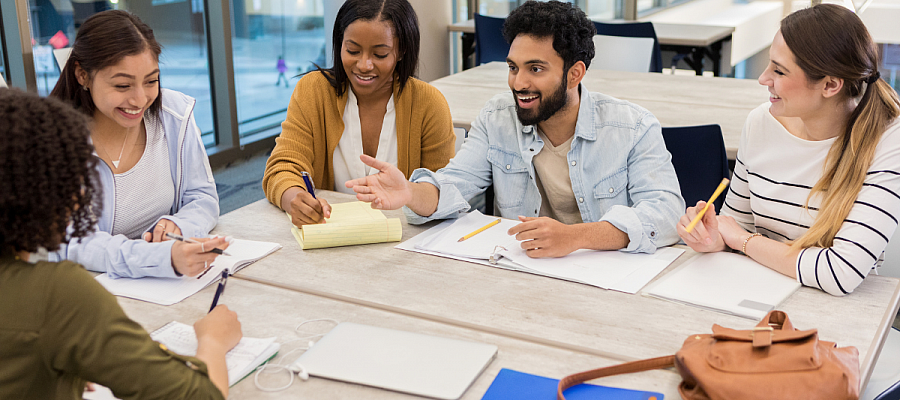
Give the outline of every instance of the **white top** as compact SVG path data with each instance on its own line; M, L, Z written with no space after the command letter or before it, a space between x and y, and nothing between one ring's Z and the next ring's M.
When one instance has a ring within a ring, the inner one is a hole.
M143 154L137 164L128 171L114 175L115 209L111 235L123 234L130 239L139 239L159 217L170 214L175 197L175 187L171 175L168 146L164 136L160 120L149 115L144 118L147 140Z
M347 92L349 97L343 115L344 131L333 155L333 170L335 179L334 190L344 193L355 194L352 189L346 188L344 183L349 180L360 178L380 172L367 166L360 161L359 156L363 153L362 130L357 99L351 88ZM398 161L396 118L393 97L392 95L387 104L375 159L397 166Z
M772 239L786 241L799 238L813 223L822 199L818 196L810 200L808 212L803 207L812 188L822 175L828 151L835 139L820 141L807 141L792 135L769 112L769 103L765 103L751 112L744 126L732 181L721 214L732 216L749 231L757 231ZM819 288L831 294L840 295L852 292L875 266L898 225L900 212L900 121L894 120L883 134L857 200L838 232L831 248L806 248L799 255L795 266L800 284Z
M538 128L537 133L544 143L543 148L532 158L536 174L536 181L542 201L539 216L546 216L557 220L565 224L577 224L583 222L580 211L574 193L569 172L570 165L567 157L574 135L558 146L554 146Z

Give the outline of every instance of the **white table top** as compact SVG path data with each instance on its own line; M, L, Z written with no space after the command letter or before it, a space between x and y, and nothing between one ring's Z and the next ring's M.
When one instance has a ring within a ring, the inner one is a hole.
M621 99L630 101L647 109L658 118L663 127L717 124L721 126L729 159L735 158L745 120L750 111L768 100L769 92L754 80L646 73L589 69L582 82L588 90L599 92ZM448 101L454 125L468 130L486 102L496 94L511 93L507 83L508 68L505 63L493 62L430 82L440 90Z
M689 46L704 47L730 36L735 29L735 27L692 24L660 23L654 22L653 26L660 44L667 45ZM475 33L475 29L474 20L466 20L448 26L449 32Z
M713 323L743 330L755 325L754 321L642 296L603 290L595 287L394 249L392 243L302 251L295 241L282 212L264 199L221 217L215 232L243 238L281 243L285 248L238 272L237 277L259 283L393 313L568 351L622 361L674 354L688 335L709 332ZM778 308L788 313L798 328L818 328L822 339L857 347L860 352L861 375L865 383L874 364L874 359L895 316L900 298L900 280L870 275L851 295L839 298L811 288L801 288ZM387 211L386 216L402 218L404 240L424 231L424 227L408 225L399 211ZM351 196L321 190L319 195L334 203L351 200ZM694 255L689 249L670 269Z

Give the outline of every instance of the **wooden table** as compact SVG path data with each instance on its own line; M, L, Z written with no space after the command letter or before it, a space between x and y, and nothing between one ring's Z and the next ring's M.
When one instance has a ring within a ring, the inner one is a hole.
M752 80L746 80L618 71L589 70L582 81L587 89L630 101L647 109L656 116L664 127L716 124L721 126L728 156L731 161L735 159L743 126L750 111L768 100L769 93L765 87ZM486 102L495 95L503 93L511 94L507 81L509 67L504 63L494 62L430 82L447 98L455 127L460 127L468 130Z
M658 23L654 22L653 26L662 50L671 50L681 54L690 55L686 61L695 71L697 75L702 75L703 69L703 57L707 56L713 61L713 71L715 76L719 76L723 43L731 38L734 27L693 24ZM462 51L463 60L467 59L474 54L474 41L475 25L474 20L465 20L448 26L448 32L452 33L457 32L461 33Z
M238 278L269 286L350 304L577 354L586 354L614 362L668 355L678 350L690 334L709 332L713 323L748 330L755 321L637 295L630 295L575 283L394 249L391 243L302 251L291 234L282 212L263 199L221 217L215 233L281 243L284 248L236 274ZM818 328L822 339L858 347L860 354L862 383L866 382L897 310L900 299L900 280L870 275L851 296L835 297L811 288L801 288L778 308L788 313L798 328ZM422 232L426 227L407 225L400 211L387 211L386 216L402 218L404 240ZM320 190L319 195L334 203L352 200L352 196ZM669 269L696 255L688 249Z

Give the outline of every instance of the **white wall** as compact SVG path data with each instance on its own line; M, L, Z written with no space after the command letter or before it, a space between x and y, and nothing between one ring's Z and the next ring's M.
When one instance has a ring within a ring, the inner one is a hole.
M420 44L418 77L427 82L446 76L450 74L449 66L450 62L448 26L452 20L452 0L409 0L415 11L419 20L420 34ZM331 37L337 12L344 0L323 0L325 10L324 14L325 22L327 66L333 66Z

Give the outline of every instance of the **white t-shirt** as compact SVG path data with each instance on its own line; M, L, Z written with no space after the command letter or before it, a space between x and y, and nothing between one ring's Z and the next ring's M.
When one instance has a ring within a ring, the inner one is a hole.
M578 204L576 201L569 172L570 165L566 155L570 151L574 134L566 141L555 147L540 130L536 131L545 144L539 153L533 157L532 161L535 169L537 180L536 180L542 200L539 216L544 216L552 218L569 225L583 222Z
M357 100L352 89L348 89L348 100L343 115L344 131L339 142L334 151L333 158L333 169L335 180L334 189L339 192L351 194L355 194L352 189L346 188L345 181L360 178L380 172L367 166L360 161L359 156L363 154L362 131ZM397 166L398 160L396 117L395 113L393 96L392 95L387 104L375 159Z
M821 201L820 195L809 200L809 210L804 208L810 191L824 172L824 165L829 149L836 139L809 141L794 136L769 113L769 103L765 103L750 113L743 130L732 181L721 214L733 216L748 231L761 233L774 240L787 241L799 238L814 223ZM839 230L831 248L806 248L797 258L795 266L799 282L838 295L850 293L878 263L887 243L896 229L900 215L900 120L895 120L886 128L876 149L874 158L856 202Z

